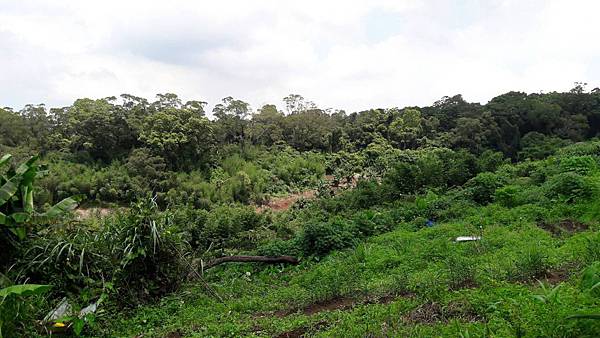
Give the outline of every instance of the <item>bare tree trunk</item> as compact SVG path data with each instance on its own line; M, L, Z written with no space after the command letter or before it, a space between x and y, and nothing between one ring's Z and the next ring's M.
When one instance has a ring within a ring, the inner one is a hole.
M290 256L225 256L210 261L203 265L203 270L205 270L224 263L233 262L259 262L271 264L280 263L286 263L295 265L299 263L299 261L297 258Z

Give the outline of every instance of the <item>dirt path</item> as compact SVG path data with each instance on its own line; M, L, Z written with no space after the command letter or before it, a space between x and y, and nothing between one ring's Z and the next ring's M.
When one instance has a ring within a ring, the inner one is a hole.
M267 210L277 211L283 211L287 210L297 201L301 199L312 199L316 198L317 190L315 189L305 191L271 199L265 204L255 208L257 212L263 212ZM354 177L351 182L344 182L334 186L334 177L331 175L325 175L324 177L335 194L346 189L355 187L358 181L358 176Z
M297 201L301 199L311 199L315 198L316 194L316 190L309 190L298 193L291 194L286 196L272 199L264 205L259 206L255 207L257 212L263 212L267 210L278 211L283 211L287 210Z
M88 219L93 217L102 218L107 216L114 212L115 209L108 208L94 207L92 208L79 208L74 211L75 215L76 215L77 219L82 220Z

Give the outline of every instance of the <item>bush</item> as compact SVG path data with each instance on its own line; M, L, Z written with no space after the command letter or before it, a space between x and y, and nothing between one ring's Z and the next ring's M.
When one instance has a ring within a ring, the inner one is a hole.
M290 240L280 240L282 239L271 240L260 246L257 251L259 255L272 256L279 256L283 255L298 256L302 255L302 245L298 237Z
M255 243L247 240L247 232L256 231L269 225L270 221L267 215L257 213L252 207L246 206L220 206L210 211L206 218L206 222L202 228L194 231L201 231L201 247L208 249L211 245L216 250L222 250L227 248L234 249L249 249L254 247Z
M593 142L582 142L573 144L562 148L558 151L558 155L563 156L583 156L587 155L596 156L600 156L600 142L597 141Z
M370 236L382 233L391 230L393 226L393 222L389 216L385 214L371 210L366 210L358 213L354 216L353 221L358 232L359 236Z
M588 156L576 156L572 157L567 157L560 160L560 166L561 172L571 172L576 173L582 175L588 175L597 171L598 169L598 162L596 157Z
M520 205L519 196L520 191L524 188L514 185L510 185L500 188L496 189L495 194L495 201L506 207L511 208L515 207Z
M515 263L514 270L511 275L511 279L524 281L533 278L540 278L548 269L550 267L547 254L540 249L532 246L529 250L519 255Z
M561 173L550 178L545 184L546 195L550 198L557 198L567 202L571 202L575 200L586 199L592 196L596 189L593 183L585 177L573 172L564 172L566 173Z
M493 201L496 189L500 187L505 184L505 180L499 175L494 173L485 172L479 174L470 180L466 184L467 190L473 201L483 205L487 204Z
M341 219L337 218L328 222L324 222L308 223L304 228L301 237L301 242L305 255L312 255L323 256L332 251L350 247L355 244L355 236L357 232L355 227Z
M112 294L120 305L134 305L159 296L176 289L184 279L187 270L181 259L180 253L190 251L172 223L172 218L169 213L159 212L155 203L148 199L133 203L128 211L115 214L102 220L100 224L78 224L54 230L50 234L42 232L29 241L22 257L17 264L21 279L28 279L38 283L51 284L55 286L55 291L60 294L86 294L96 297L102 294Z

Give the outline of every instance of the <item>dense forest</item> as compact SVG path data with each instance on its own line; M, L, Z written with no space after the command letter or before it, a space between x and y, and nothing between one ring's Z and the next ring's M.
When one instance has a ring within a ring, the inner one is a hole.
M152 337L211 336L370 336L595 337L600 331L600 92L578 82L571 91L533 94L511 92L495 97L485 104L469 103L460 95L444 97L430 106L374 109L354 113L322 108L298 95L285 96L283 109L269 103L254 111L245 101L228 97L208 111L206 101L182 101L176 94L159 94L154 102L127 94L101 99L77 99L71 106L49 109L43 105L27 105L22 109L0 108L0 254L0 337L51 335ZM244 255L286 259L274 263L223 263L222 258Z

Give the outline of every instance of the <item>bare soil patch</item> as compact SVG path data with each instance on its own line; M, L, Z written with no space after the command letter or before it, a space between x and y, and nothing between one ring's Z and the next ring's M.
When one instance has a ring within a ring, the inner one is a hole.
M455 301L444 307L438 303L432 302L426 303L418 307L406 314L403 318L404 321L410 323L430 324L439 323L446 323L453 319L463 322L476 322L484 320L484 318L478 315L467 302Z
M555 285L567 280L569 278L570 274L566 269L558 269L560 270L547 271L545 275L543 281L547 282L548 284Z
M309 305L300 310L294 309L288 309L282 310L275 312L275 317L285 317L294 313L299 312L303 314L308 316L316 314L320 312L327 311L331 311L350 308L354 305L356 301L351 298L342 297L338 297L330 300L318 302Z
M78 219L83 220L88 219L94 217L98 217L102 218L107 216L109 215L115 211L115 209L98 207L99 208L79 208L74 211L77 218Z
M310 199L314 198L316 194L316 190L309 190L298 193L292 194L282 197L273 199L269 201L265 204L257 207L256 210L258 212L263 212L267 210L278 211L282 211L287 210L296 202L301 199Z
M310 330L314 331L318 331L325 327L328 324L324 321L322 321L317 323L312 327L304 326L288 331L284 332L276 336L276 337L281 338L296 338L305 337L307 332Z
M555 236L559 236L564 233L570 234L587 230L589 229L589 225L578 221L569 219L565 219L557 223L552 223L542 222L538 223L539 227L549 232Z
M391 294L387 295L362 299L356 299L348 297L338 297L328 300L313 303L301 309L286 309L277 311L273 314L279 318L288 316L295 313L301 313L308 316L314 315L318 313L327 311L344 310L353 309L356 305L367 304L387 304L401 297L411 298L415 296L411 293L404 293L399 295L395 295Z
M170 332L165 335L165 338L182 338L183 336L183 335L180 330L178 330Z
M308 329L306 328L308 327L300 327L293 330L287 331L282 333L277 336L279 338L297 338L304 337L305 334Z

